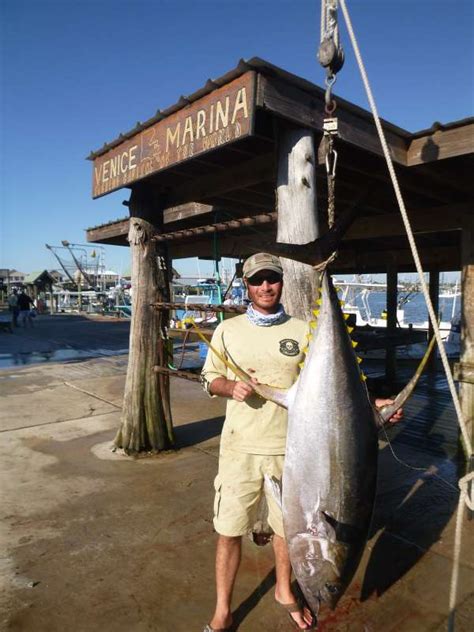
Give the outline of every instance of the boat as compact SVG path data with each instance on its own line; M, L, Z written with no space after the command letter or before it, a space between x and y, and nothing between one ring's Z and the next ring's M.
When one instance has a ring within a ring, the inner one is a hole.
M334 284L340 288L341 299L344 303L344 311L349 314L352 320L351 324L364 331L366 338L369 333L382 337L387 326L387 313L384 307L378 312L374 307L374 298L378 292L386 291L388 285L365 280L359 276L352 281L336 280ZM441 300L439 313L442 317L449 306L449 319L440 317L439 327L448 355L452 357L459 355L460 349L460 322L457 299L461 295L457 291L457 284L455 290L448 295L444 293L440 295ZM413 310L406 310L407 305L421 296L417 286L398 285L399 295L397 303L397 328L418 333L426 332L426 338L429 330L429 323L425 315L422 321L414 318ZM422 357L426 348L426 341L397 346L397 356L402 357L417 358ZM369 351L360 351L366 358L381 358L384 353L384 349L373 349ZM442 302L450 299L454 302L450 306ZM420 336L414 336L418 341Z

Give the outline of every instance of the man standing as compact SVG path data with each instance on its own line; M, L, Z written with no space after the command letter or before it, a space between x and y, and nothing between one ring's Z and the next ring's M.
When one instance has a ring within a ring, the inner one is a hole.
M272 402L261 399L248 384L238 380L217 355L209 350L202 372L202 382L209 395L228 398L225 421L221 438L218 475L215 480L214 527L218 535L216 558L216 584L217 600L214 615L202 632L225 632L232 625L231 602L233 588L240 562L242 535L252 532L261 495L265 494L268 507L268 523L274 532L273 543L276 576L275 599L288 613L296 627L303 630L314 628L315 623L309 609L298 604L291 590L291 567L284 535L281 510L271 494L267 494L264 485L265 475L281 480L286 443L287 425L287 411ZM304 359L302 350L308 344L309 324L286 314L280 302L283 285L283 270L279 258L266 253L259 253L247 259L243 266L244 280L251 303L246 314L229 319L220 324L214 333L211 344L222 355L254 377L257 382L288 388L296 381L300 362ZM374 402L379 408L393 401L377 398ZM403 417L400 409L389 421L396 422Z
M216 557L216 578L217 600L215 613L205 631L209 632L227 630L232 623L231 606L232 592L241 557L241 537L252 531L261 494L265 494L264 474L281 479L283 468L287 428L287 411L272 402L263 400L257 396L249 385L237 379L210 349L202 373L202 381L209 394L228 398L225 421L221 439L218 474L215 480L214 527L218 534ZM226 320L217 327L212 339L212 345L242 369L253 374L259 382L289 388L297 379L298 365L303 359L302 349L306 346L309 324L286 314L280 302L283 284L283 270L278 257L260 252L247 259L243 267L244 279L251 303L246 314ZM273 543L276 576L275 599L288 611L296 626L301 629L310 629L312 621L311 613L298 605L290 587L291 568L284 536L281 511L272 496L268 494L268 523L274 532Z
M31 328L33 325L31 314L31 308L33 305L33 300L22 289L18 297L18 304L20 316L20 321L26 329L27 322Z
M12 316L12 327L18 327L18 319L19 311L17 291L16 289L13 289L11 293L8 298L8 306Z

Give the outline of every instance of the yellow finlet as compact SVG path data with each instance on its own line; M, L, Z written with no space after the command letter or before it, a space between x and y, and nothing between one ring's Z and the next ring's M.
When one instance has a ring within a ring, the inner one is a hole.
M308 341L314 340L313 339L313 335L311 333L307 333L309 334L306 334L306 337Z
M313 309L312 312L313 315L317 317L318 315L319 317L320 311L319 309L318 309Z
M322 304L322 299L320 296L319 298L315 300L315 304L320 305Z
M339 303L342 308L345 304L345 301L341 300L339 300Z
M363 373L361 372L360 376L362 381L366 382L365 381L367 380L367 376Z
M311 329L315 329L317 325L316 321L311 321L310 320L309 325Z
M357 341L351 340L353 348L356 348L357 347L359 343Z
M354 331L354 327L348 326L347 325L347 330L349 334L353 332L351 331Z
M307 354L309 349L309 346L305 346L305 347L301 349L302 353Z
M361 364L363 360L363 358L358 356L356 356L356 361L357 359L358 364Z
M344 320L347 320L349 318L350 314L348 313L343 313Z
M301 368L299 369L302 369L304 365L304 361L301 362L297 365Z

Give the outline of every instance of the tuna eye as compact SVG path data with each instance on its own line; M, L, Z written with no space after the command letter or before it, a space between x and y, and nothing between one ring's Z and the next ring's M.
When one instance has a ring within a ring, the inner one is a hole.
M339 591L340 590L338 585L335 585L326 583L325 586L329 593L333 594L337 594Z

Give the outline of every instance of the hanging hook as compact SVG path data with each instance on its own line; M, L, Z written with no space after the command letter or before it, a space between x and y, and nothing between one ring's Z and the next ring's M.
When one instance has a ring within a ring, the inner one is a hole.
M328 74L325 81L326 88L325 97L325 110L328 115L332 115L332 114L336 108L336 103L332 96L332 88L337 79L336 75L332 74L328 70Z

